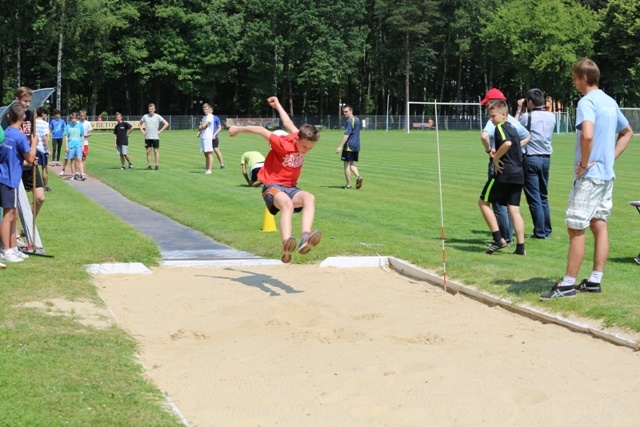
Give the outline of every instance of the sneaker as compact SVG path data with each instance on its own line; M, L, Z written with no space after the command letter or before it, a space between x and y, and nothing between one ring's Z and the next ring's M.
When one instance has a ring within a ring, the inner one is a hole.
M314 230L311 234L305 233L302 235L299 247L299 253L303 255L309 253L311 249L319 243L322 237L322 233L318 230Z
M345 189L350 189L352 188L351 185L346 185L341 188Z
M51 191L51 188L47 186L45 186L44 189L44 191Z
M145 169L148 170L152 170L152 168L150 165Z
M509 246L506 241L505 242L504 239L500 242L495 242L495 241L490 243L485 253L490 254L492 254L501 249L505 248Z
M587 280L589 279L584 279L576 286L576 290L582 292L597 293L601 293L601 284L599 283L591 282Z
M155 170L159 170L159 166L157 164L155 167Z
M13 252L16 256L24 260L29 258L29 255L21 251L16 248Z
M296 247L296 241L295 237L290 237L290 238L284 241L283 244L282 248L281 261L284 263L288 263L290 262L292 258L292 254Z
M86 180L86 174L82 174L81 176L81 180L84 181Z
M121 170L125 170L125 167L123 166L121 166Z
M68 180L72 181L75 181L77 179L73 176L70 176L72 177Z
M79 173L77 173L72 176L77 180L79 180L81 177Z
M133 168L133 164L130 163L128 166L128 169L132 169Z
M0 263L0 269L6 269L6 265L2 263Z
M206 175L211 175L212 173L212 171L211 170L207 170L203 173Z
M356 189L360 189L362 186L363 182L363 178L359 176L358 176L356 180Z
M16 246L19 248L25 248L28 246L26 242L20 237L17 237L16 242Z
M16 262L23 262L24 260L12 252L6 252L1 255L0 256L0 261L7 262L11 262L15 263Z
M59 176L64 176L65 174L64 168L59 174Z
M545 300L549 300L557 298L570 297L576 297L576 290L575 286L560 286L560 284L555 284L548 293L540 295L540 300L544 301Z
M640 253L638 256L634 258L634 261L638 264L640 265Z
M220 169L225 169L225 167L226 166L222 165L221 164Z

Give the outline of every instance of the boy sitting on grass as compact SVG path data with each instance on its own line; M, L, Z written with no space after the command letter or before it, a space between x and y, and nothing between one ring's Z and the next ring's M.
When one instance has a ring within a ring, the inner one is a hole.
M487 255L509 246L501 235L495 215L491 208L489 203L498 203L506 205L513 224L517 240L517 247L514 253L520 255L526 255L524 243L524 224L520 213L519 206L524 180L523 162L520 139L516 130L507 120L508 107L504 100L496 100L489 103L488 110L492 123L496 126L494 138L495 142L495 153L492 157L494 166L493 174L488 180L483 189L478 203L482 214L493 236L493 241L486 251Z
M20 129L25 116L25 109L23 105L16 103L10 107L9 114L10 126L6 128L4 141L0 146L0 205L3 209L3 216L0 225L0 240L2 244L2 254L0 254L0 260L8 262L21 262L25 257L17 248L18 191L23 171L23 160L33 166L36 155L37 143L37 137L33 133L30 142Z
M282 241L282 249L281 262L286 263L291 262L291 255L296 246L296 238L292 236L292 217L294 212L302 212L301 225L301 238L299 248L299 254L306 254L320 242L322 236L319 230L311 232L315 211L315 196L296 187L304 160L304 155L313 148L320 136L317 127L305 123L298 130L280 103L277 97L270 97L267 101L269 105L278 111L281 120L290 135L279 136L260 126L230 126L229 135L233 137L242 132L260 135L269 141L271 148L265 159L264 165L258 174L258 180L264 184L262 195L269 212L274 216L281 210L280 226Z

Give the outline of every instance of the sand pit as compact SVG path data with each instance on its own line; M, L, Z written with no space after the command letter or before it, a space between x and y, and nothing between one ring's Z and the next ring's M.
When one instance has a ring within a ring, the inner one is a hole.
M155 268L150 275L96 275L94 283L119 322L140 344L140 357L152 381L171 398L191 426L419 426L526 425L530 426L581 425L637 425L640 415L640 353L553 325L545 325L495 307L491 308L462 296L450 295L437 288L378 268L346 269L293 265L281 266L181 269Z

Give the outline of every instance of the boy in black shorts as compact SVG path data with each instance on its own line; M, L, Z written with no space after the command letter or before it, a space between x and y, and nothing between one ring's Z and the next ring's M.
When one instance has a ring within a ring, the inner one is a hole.
M492 157L494 166L494 172L485 185L483 189L478 203L482 214L493 236L493 241L486 251L487 255L509 246L501 235L495 215L490 206L491 203L500 203L506 205L514 227L517 241L517 247L514 253L520 255L526 255L524 240L524 224L520 213L519 206L524 180L523 162L520 139L516 130L507 120L508 107L504 100L497 100L489 102L488 109L491 120L496 127L495 132L495 153Z

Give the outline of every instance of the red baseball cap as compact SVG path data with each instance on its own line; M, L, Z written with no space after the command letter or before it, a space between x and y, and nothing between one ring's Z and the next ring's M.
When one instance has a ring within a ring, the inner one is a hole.
M493 88L486 93L486 94L484 98L480 103L481 105L485 105L488 101L493 100L505 100L506 102L507 98L504 95L499 89Z

